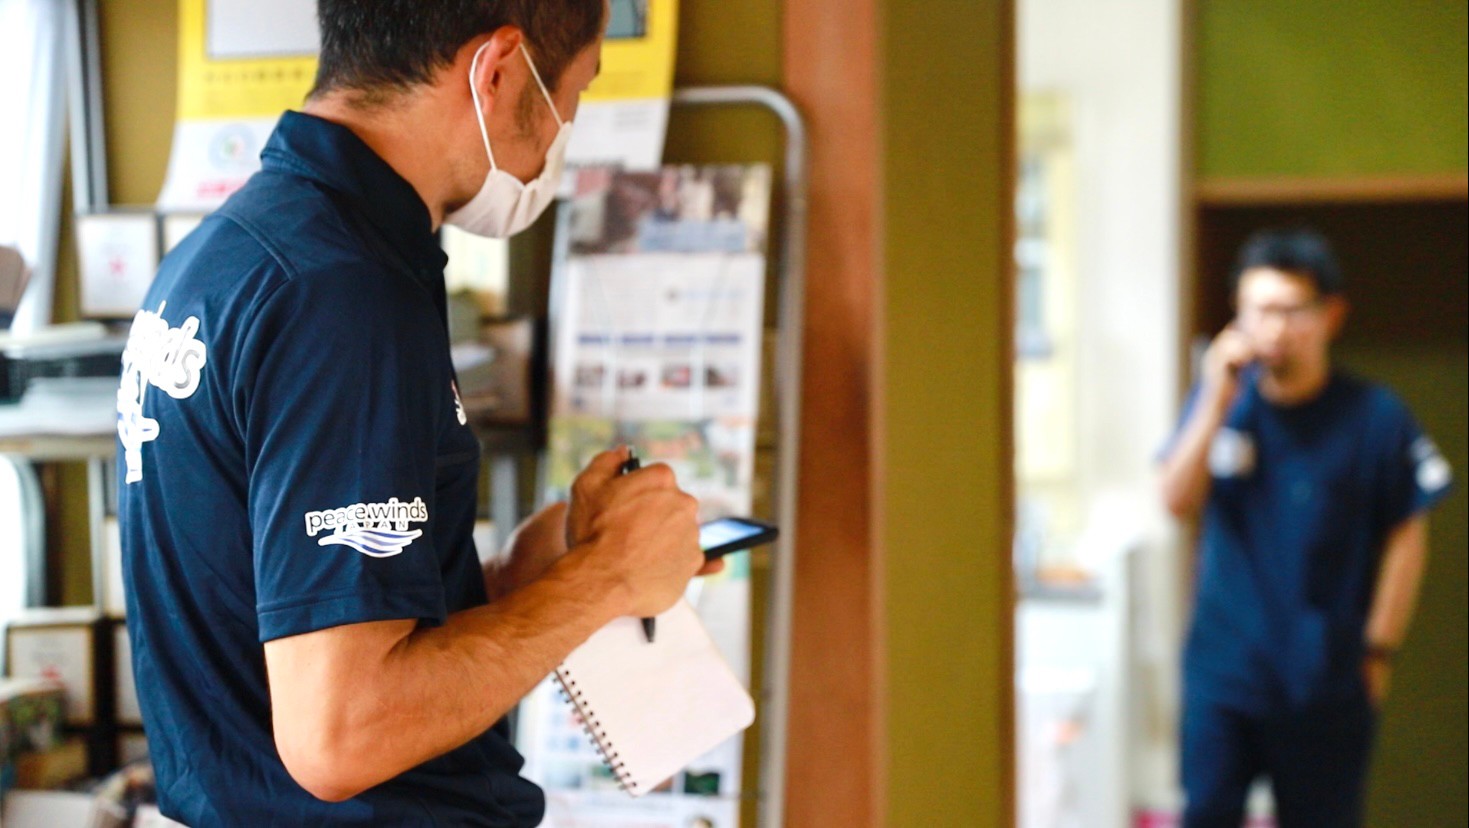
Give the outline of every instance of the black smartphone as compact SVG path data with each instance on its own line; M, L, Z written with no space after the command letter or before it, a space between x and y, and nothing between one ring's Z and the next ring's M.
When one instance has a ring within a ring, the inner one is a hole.
M748 518L724 517L700 524L700 545L704 552L707 560L711 561L730 553L745 550L772 542L778 537L779 533L777 526Z

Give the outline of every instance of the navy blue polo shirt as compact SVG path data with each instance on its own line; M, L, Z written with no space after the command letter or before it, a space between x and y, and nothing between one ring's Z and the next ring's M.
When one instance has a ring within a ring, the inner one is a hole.
M288 776L274 745L262 642L346 624L393 619L440 625L448 615L487 602L472 533L480 453L459 401L450 359L442 270L446 260L432 232L429 212L413 188L346 128L304 114L286 113L262 154L263 169L166 257L131 330L119 396L119 512L135 672L163 813L192 826L537 825L543 814L541 790L517 775L523 761L508 741L504 722L461 747L340 804L314 799Z
M1431 507L1449 491L1451 470L1431 440L1424 436L1406 406L1386 388L1337 372L1315 399L1290 407L1274 405L1260 395L1257 369L1252 369L1209 452L1211 490L1201 521L1194 616L1185 651L1184 668L1187 691L1248 712L1263 713L1338 701L1360 692L1365 631L1386 537L1401 522ZM1186 422L1199 394L1195 388L1180 422Z

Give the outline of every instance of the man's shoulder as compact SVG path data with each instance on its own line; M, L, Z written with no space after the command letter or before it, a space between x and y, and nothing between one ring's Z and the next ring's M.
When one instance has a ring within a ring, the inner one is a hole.
M333 194L309 181L294 176L260 172L210 216L166 258L159 272L160 289L170 296L178 294L235 298L251 306L278 293L314 295L347 311L374 293L363 288L375 283L390 282L391 267L374 250Z
M222 242L234 236L249 238L261 259L268 259L289 279L316 272L343 267L371 266L376 260L369 252L360 232L353 226L337 196L313 182L295 176L266 171L257 174L217 211L217 239Z
M1410 409L1400 396L1386 384L1348 372L1340 372L1334 378L1340 403L1338 407L1350 410L1372 422L1411 419Z

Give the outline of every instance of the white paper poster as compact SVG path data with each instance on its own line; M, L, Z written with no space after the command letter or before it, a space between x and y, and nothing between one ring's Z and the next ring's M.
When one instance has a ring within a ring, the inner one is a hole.
M140 305L156 273L159 261L158 228L155 216L150 213L111 213L80 216L77 223L80 281L80 312L86 317L131 317Z
M574 476L595 453L623 442L634 446L645 463L668 463L682 488L699 498L701 519L750 514L759 394L770 179L768 166L751 167L679 167L644 173L589 169L575 176L572 199L562 208L558 266L553 288L552 414L547 462L548 498L564 498ZM551 683L546 682L521 707L518 742L527 759L526 775L547 788L549 817L558 828L733 827L740 823L743 741L737 737L711 751L654 794L635 800L621 791ZM749 685L749 555L733 555L722 575L694 581L688 597L732 668Z

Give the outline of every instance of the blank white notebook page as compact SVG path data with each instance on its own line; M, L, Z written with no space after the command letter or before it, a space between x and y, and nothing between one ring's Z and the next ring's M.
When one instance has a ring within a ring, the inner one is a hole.
M637 797L648 792L709 750L749 726L754 720L754 701L723 658L690 604L683 600L658 617L655 642L646 642L639 618L620 618L603 628L570 655L557 670L557 678L587 724L604 757L627 791Z

